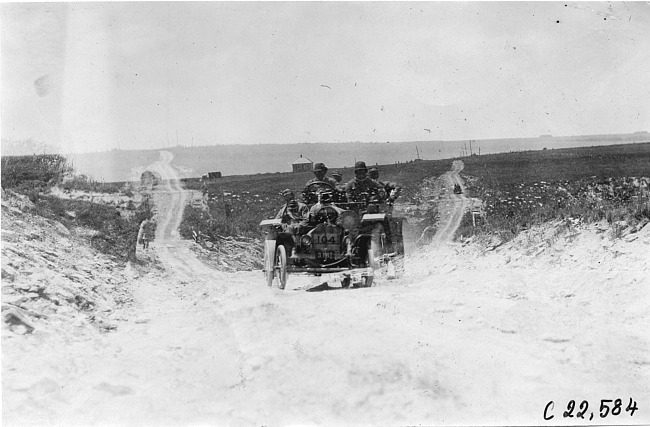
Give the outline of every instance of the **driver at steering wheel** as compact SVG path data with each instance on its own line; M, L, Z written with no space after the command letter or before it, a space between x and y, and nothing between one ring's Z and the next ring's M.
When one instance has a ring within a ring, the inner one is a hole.
M325 176L328 169L323 163L315 163L313 171L315 177L307 182L303 191L302 194L303 201L309 205L313 205L318 201L316 191L320 188L326 191L335 191L338 184L337 181L329 177Z

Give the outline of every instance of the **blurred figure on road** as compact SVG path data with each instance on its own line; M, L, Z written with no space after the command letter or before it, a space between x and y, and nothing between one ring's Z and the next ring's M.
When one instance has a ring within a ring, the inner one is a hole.
M153 224L150 219L145 219L141 224L139 230L137 239L137 243L142 245L143 250L148 249L150 241L152 237L152 228Z

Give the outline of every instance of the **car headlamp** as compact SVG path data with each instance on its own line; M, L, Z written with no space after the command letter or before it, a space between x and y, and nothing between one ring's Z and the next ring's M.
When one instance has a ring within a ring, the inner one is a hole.
M302 246L303 246L307 247L311 245L312 241L311 237L308 235L303 235L300 240L301 247Z

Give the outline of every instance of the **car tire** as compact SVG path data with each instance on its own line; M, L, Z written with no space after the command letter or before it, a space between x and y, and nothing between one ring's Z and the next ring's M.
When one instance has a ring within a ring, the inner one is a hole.
M283 245L279 245L277 249L276 263L278 270L278 285L279 289L284 290L286 285L287 279L287 259L286 250Z
M267 286L271 287L273 283L274 277L276 253L276 240L265 240L264 257L264 272Z

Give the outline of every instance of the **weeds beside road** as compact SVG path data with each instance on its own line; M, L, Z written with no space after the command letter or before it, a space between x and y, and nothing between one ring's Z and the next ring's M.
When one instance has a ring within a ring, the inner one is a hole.
M465 168L463 172L469 195L483 201L482 215L477 227L473 228L471 212L466 215L456 235L492 234L508 240L514 237L522 230L534 225L557 219L578 222L593 222L605 219L614 227L632 226L650 220L650 206L648 186L650 173L650 143L629 145L500 154L464 158Z
M85 199L60 198L49 193L56 185L65 191L77 190L90 194L109 193L132 199L133 193L131 187L122 183L105 184L97 182L82 175L78 176L73 175L73 169L62 155L35 155L33 156L2 156L2 190L16 193L20 197L28 198L36 214L51 220L58 221L69 229L89 229L93 231L85 234L93 248L115 257L122 262L135 260L135 253L138 230L142 221L153 218L153 205L146 194L138 204L131 203L121 212L116 205L93 201L92 194Z

